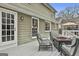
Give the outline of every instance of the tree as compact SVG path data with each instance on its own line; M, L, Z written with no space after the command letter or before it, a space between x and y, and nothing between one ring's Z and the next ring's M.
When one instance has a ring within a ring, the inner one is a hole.
M57 16L62 18L63 19L71 19L77 17L79 17L79 6L76 6L72 7L68 7L58 13Z

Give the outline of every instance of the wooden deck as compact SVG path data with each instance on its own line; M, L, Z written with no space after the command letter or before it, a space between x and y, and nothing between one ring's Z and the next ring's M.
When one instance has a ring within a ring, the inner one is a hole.
M36 41L32 41L32 42L22 45L16 47L8 48L10 49L1 50L0 53L8 53L8 56L60 56L60 53L56 50L57 49L53 47L53 51L49 50L51 49L44 50L46 49L41 49L41 51L38 51L38 42ZM76 56L79 56L79 52L78 54L79 50L79 48L76 54Z
M38 51L38 46L39 48L38 43L37 41L32 41L32 42L22 45L16 47L8 48L10 49L1 50L0 53L8 53L9 56L59 56L60 53L59 53L54 47L52 52L51 49L41 49L41 51Z

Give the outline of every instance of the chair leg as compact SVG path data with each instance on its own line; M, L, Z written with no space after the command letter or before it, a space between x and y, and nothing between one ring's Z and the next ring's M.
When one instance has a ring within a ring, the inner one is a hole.
M53 51L53 46L51 46L51 51Z
M39 47L39 52L40 50L40 45Z

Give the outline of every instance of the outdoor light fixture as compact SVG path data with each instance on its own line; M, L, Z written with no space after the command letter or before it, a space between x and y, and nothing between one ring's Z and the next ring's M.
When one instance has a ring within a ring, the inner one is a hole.
M20 20L23 21L24 19L23 15L22 17L21 15Z

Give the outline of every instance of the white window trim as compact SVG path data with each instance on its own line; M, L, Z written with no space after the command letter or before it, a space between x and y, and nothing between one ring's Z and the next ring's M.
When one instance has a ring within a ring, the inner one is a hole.
M36 19L38 20L38 27L37 30L39 34L39 18L35 17L32 17L32 19ZM36 36L32 36L32 39L38 38ZM32 27L32 20L31 21L31 29Z
M50 30L45 30L45 32L50 32L51 30L51 23L52 22L44 21L50 24Z
M2 28L1 28L2 27L2 20L0 20L0 46L7 46L7 45L14 44L13 46L17 46L17 39L19 39L17 38L17 12L11 11L12 10L4 9L4 8L0 8L0 18L2 18L1 16L3 16L1 15L1 12L6 12L6 13L14 14L16 16L14 20L15 23L15 26L16 28L13 29L15 30L15 37L13 41L8 41L8 42L2 42L2 32L1 31L2 31ZM7 47L5 48L6 49ZM11 47L11 46L10 47ZM9 48L9 47L8 47Z

